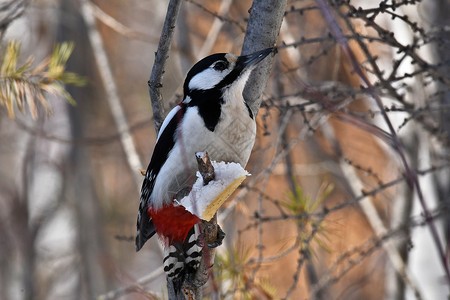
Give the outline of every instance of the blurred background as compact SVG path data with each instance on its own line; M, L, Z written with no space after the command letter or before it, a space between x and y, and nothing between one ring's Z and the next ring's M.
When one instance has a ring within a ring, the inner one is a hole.
M347 39L352 58L335 40L315 0L289 0L287 4L270 77L257 118L258 136L247 170L252 174L228 201L219 214L219 222L227 235L216 256L214 282L222 299L445 299L449 294L448 256L450 192L449 187L450 71L449 66L449 1L329 1L329 7ZM169 1L145 0L4 0L0 2L1 73L0 128L0 299L157 299L166 297L161 248L155 237L139 252L135 253L134 238L141 180L140 169L147 168L156 138L147 84ZM187 0L182 3L162 90L166 112L181 100L184 76L195 62L213 52L230 52L240 55L252 1L214 0ZM64 71L78 73L54 78L61 85L49 85L55 73L39 67L61 42L73 42L73 50ZM13 40L20 44L17 67L33 56L28 73L12 68L8 43ZM22 86L30 91L25 104L9 104L12 86ZM213 295L211 285L204 291L207 298ZM371 82L371 89L362 80L361 74ZM358 64L361 75L353 70Z

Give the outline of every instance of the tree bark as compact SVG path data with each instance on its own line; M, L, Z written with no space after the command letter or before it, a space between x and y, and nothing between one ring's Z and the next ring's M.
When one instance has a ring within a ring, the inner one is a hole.
M286 6L288 0L272 1L254 0L251 8L249 20L246 31L241 55L246 55L275 45L277 41ZM243 93L244 98L255 116L256 116L262 101L262 95L267 83L270 73L270 69L272 65L272 57L263 61L251 74Z
M151 75L148 83L155 125L156 132L158 133L165 116L162 96L160 90L162 87L162 80L172 41L176 22L181 6L181 0L170 0L162 32L157 51L155 54L155 60L153 66Z

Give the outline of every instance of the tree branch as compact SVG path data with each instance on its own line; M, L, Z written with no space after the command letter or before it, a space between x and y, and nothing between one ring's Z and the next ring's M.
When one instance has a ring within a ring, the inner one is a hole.
M331 33L335 36L336 40L346 55L355 72L366 85L366 89L368 93L374 100L381 112L382 117L388 128L392 141L392 146L399 156L405 169L407 181L411 189L415 188L424 214L426 216L431 234L442 262L443 268L446 274L446 279L449 284L450 282L450 269L445 251L439 236L436 225L428 207L428 205L423 194L421 186L418 180L417 175L410 167L404 152L403 147L388 116L378 95L374 92L373 87L367 76L363 72L359 66L356 57L342 31L327 2L323 0L316 0L322 14L329 26ZM426 64L419 57L410 55L413 57L421 64Z
M272 47L276 44L285 11L287 0L273 1L255 0L252 5L241 54L246 55L265 48ZM266 86L270 74L270 70L272 63L272 59L270 58L259 64L257 68L253 70L243 94L245 100L255 116L258 112L262 99L262 94Z
M212 278L212 267L214 263L215 253L215 248L208 247L208 244L214 243L217 239L218 234L217 223L217 214L215 214L213 218L208 222L204 221L199 224L203 239L200 241L203 245L202 253L202 257L199 268L197 270L195 275L192 279L188 278L183 284L183 290L187 299L192 300L202 299L202 288L207 283L209 278ZM207 152L204 153L200 152L196 154L199 171L203 179L203 185L206 186L211 181L215 179L215 172ZM216 291L217 287L212 290Z
M423 299L420 291L409 271L406 264L397 248L396 248L393 240L386 240L382 245L393 267L397 273L402 279L412 290L417 299ZM373 230L377 238L381 238L388 233L388 229L384 225L383 221L370 197L366 197L358 202L359 206ZM345 176L348 182L348 185L351 190L349 191L354 200L358 192L364 189L363 183L356 173L355 169L351 166L345 163L340 159L340 165Z
M130 130L121 101L119 97L118 89L116 84L101 36L97 28L93 11L87 0L81 0L81 15L87 27L89 40L90 42L102 83L105 89L106 94L106 98L110 107L112 114L120 135L120 141L124 150L127 160L127 161L137 187L139 190L142 180L141 176L138 171L141 168L142 164L132 137Z
M117 20L103 10L97 5L91 1L87 3L90 5L96 18L104 24L119 34L128 38L140 40L146 42L156 43L158 37L141 32L132 29Z
M155 59L150 78L148 82L150 96L151 100L156 132L158 133L164 119L164 109L162 96L160 90L162 87L162 81L167 59L168 59L176 22L181 5L181 0L170 0L163 28L159 42L157 51L155 54Z
M131 285L114 290L98 296L97 300L109 300L116 299L127 294L137 291L142 291L142 286L154 280L160 276L163 272L163 267L161 266L149 274L141 278L137 281ZM155 295L155 293L149 293L148 291L144 292L151 295L156 299L161 295Z

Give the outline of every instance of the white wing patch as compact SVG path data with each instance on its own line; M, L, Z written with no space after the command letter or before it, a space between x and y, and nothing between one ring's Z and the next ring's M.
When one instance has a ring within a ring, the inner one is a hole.
M197 166L194 154L199 151L204 150L211 140L211 133L204 125L203 119L199 115L197 107L189 107L185 112L182 123L180 125L182 129L182 139L178 139L168 156L166 161L161 168L155 182L152 193L152 205L154 209L160 209L164 203L169 204L174 194L178 191L178 187L182 187L187 183L186 181L190 175L195 173ZM186 170L190 171L186 175Z
M164 120L161 126L158 135L157 140L157 142L160 137L162 133L165 129L173 117L175 117L178 112L181 108L181 107L182 106L178 105L171 110Z

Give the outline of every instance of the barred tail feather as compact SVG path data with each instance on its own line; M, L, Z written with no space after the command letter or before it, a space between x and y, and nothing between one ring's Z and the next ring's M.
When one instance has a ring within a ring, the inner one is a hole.
M175 294L181 293L182 284L186 276L194 275L199 266L202 254L202 248L196 244L199 234L199 229L197 224L193 227L192 227L183 243L179 242L176 242L165 248L164 266L164 270L166 273L168 280L172 281Z

